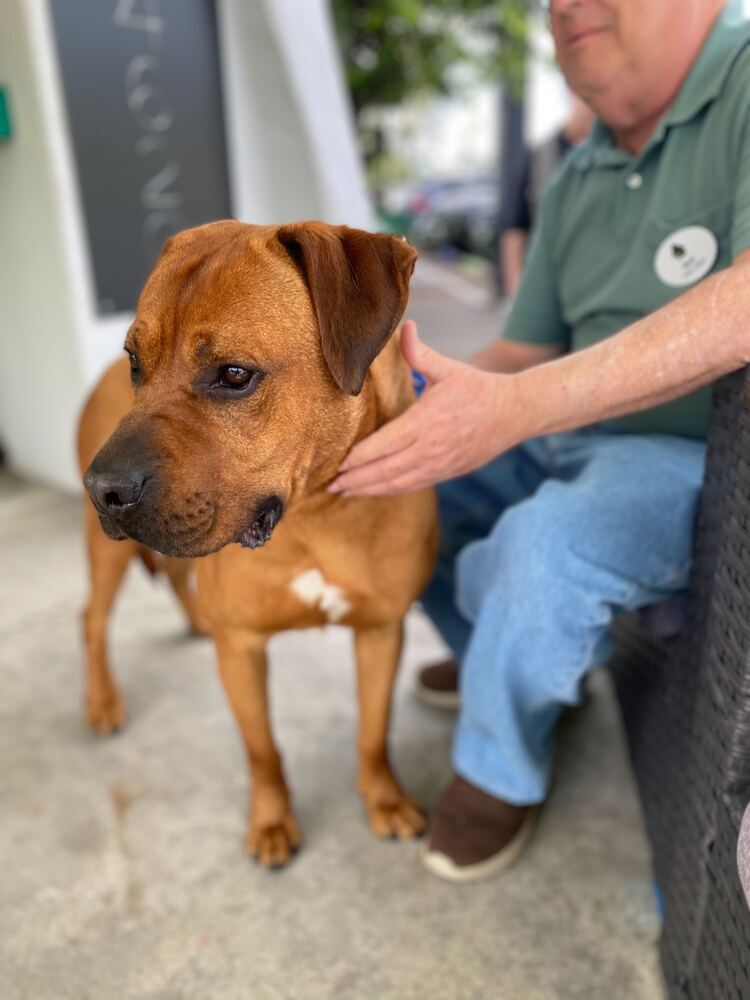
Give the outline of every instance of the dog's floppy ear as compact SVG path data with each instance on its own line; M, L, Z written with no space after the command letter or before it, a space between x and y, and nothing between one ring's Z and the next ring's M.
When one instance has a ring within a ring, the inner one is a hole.
M396 327L406 305L409 281L418 254L400 237L383 234L374 234L344 226L331 226L318 222L282 226L276 235L302 272L308 287L320 334L323 356L336 383L346 394L357 395L361 391L369 366L384 346Z

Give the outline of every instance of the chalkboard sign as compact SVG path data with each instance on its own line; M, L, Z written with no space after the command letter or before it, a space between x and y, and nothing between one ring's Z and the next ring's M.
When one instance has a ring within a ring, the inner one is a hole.
M227 172L214 0L51 0L58 54L89 241L99 313L133 311L142 286L166 238L181 229L231 215Z

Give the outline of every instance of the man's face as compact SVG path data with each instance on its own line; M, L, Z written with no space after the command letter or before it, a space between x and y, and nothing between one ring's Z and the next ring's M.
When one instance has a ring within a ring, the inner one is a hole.
M670 68L682 68L686 54L692 59L696 30L705 19L707 8L717 8L716 0L579 0L549 0L549 16L559 64L571 89L595 106L604 100L608 105L616 97L612 113L617 116L619 106L641 105L654 90L660 94L670 85Z

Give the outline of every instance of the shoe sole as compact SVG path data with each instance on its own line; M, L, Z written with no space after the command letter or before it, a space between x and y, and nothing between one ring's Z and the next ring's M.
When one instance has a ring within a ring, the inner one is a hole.
M539 812L539 808L532 808L518 832L508 845L496 854L476 864L465 866L459 866L443 853L429 850L429 846L425 846L422 856L422 863L429 872L440 879L456 883L463 883L484 880L500 874L510 868L519 858L526 848L533 835Z
M422 704L445 711L457 712L460 708L461 702L461 698L458 691L440 691L429 688L421 683L417 682L414 688L414 695Z

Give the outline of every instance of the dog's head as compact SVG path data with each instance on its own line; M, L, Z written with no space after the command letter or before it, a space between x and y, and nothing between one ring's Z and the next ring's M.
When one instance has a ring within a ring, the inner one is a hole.
M341 453L341 442L350 440L362 416L361 393L370 365L392 334L405 306L416 253L400 238L314 222L267 228L222 221L187 231L169 240L143 292L124 346L130 357L135 396L133 407L93 460L84 480L107 534L115 538L131 537L168 555L201 556L237 541L253 548L266 542L288 503L304 492L310 474Z

